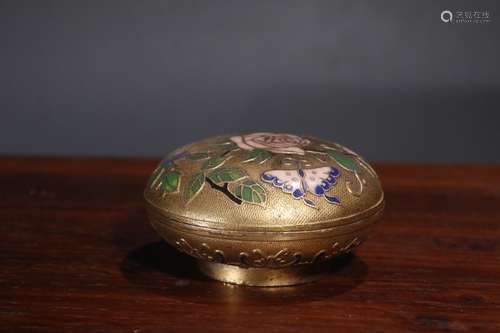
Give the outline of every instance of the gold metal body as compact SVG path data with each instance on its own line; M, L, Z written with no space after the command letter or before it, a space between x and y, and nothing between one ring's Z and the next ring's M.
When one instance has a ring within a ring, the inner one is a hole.
M360 156L338 144L310 137L300 137L287 134L256 133L248 135L211 138L182 147L165 158L152 175L144 194L151 223L156 230L166 241L180 250L198 259L201 271L217 280L244 285L265 286L292 285L311 281L319 277L324 263L339 254L351 251L366 239L375 222L380 218L384 205L383 191L375 172Z

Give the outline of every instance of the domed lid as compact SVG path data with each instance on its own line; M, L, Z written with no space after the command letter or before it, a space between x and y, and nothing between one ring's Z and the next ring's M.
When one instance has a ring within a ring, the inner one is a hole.
M213 229L220 229L238 231L274 231L315 230L350 223L376 213L383 207L383 193L376 173L360 156L339 144L307 136L269 133L255 133L246 135L213 137L187 145L176 150L163 159L151 176L145 192L146 201L172 221Z

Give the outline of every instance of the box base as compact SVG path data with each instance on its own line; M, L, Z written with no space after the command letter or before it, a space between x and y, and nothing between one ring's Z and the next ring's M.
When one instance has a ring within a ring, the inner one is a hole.
M249 267L249 268L198 260L198 266L203 273L213 279L228 283L242 285L265 287L290 286L312 282L320 278L325 272L327 267L324 265L315 265L307 264L298 266L294 266L282 268L259 268Z

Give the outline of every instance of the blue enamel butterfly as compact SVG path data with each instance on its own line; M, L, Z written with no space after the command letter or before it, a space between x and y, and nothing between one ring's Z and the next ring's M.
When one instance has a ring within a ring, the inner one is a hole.
M340 201L338 197L334 195L326 195L330 188L336 184L336 179L340 176L340 172L335 168L330 166L311 169L283 170L272 170L264 172L261 176L262 181L269 183L276 187L281 188L283 192L291 194L294 199L302 199L305 204L312 207L316 207L315 202L305 197L307 192L319 197L324 197L326 201L332 204L340 204Z

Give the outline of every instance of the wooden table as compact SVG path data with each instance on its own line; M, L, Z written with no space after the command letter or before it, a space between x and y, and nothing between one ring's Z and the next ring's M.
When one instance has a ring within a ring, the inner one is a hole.
M386 213L374 236L359 248L356 255L344 259L321 281L303 286L279 288L255 288L226 285L206 279L196 271L193 261L161 242L147 222L142 197L142 191L148 176L158 161L151 159L114 159L3 157L0 161L0 264L0 332L220 332L224 331L253 332L328 332L448 331L500 332L500 166L470 166L411 164L374 164L384 185L387 201Z

